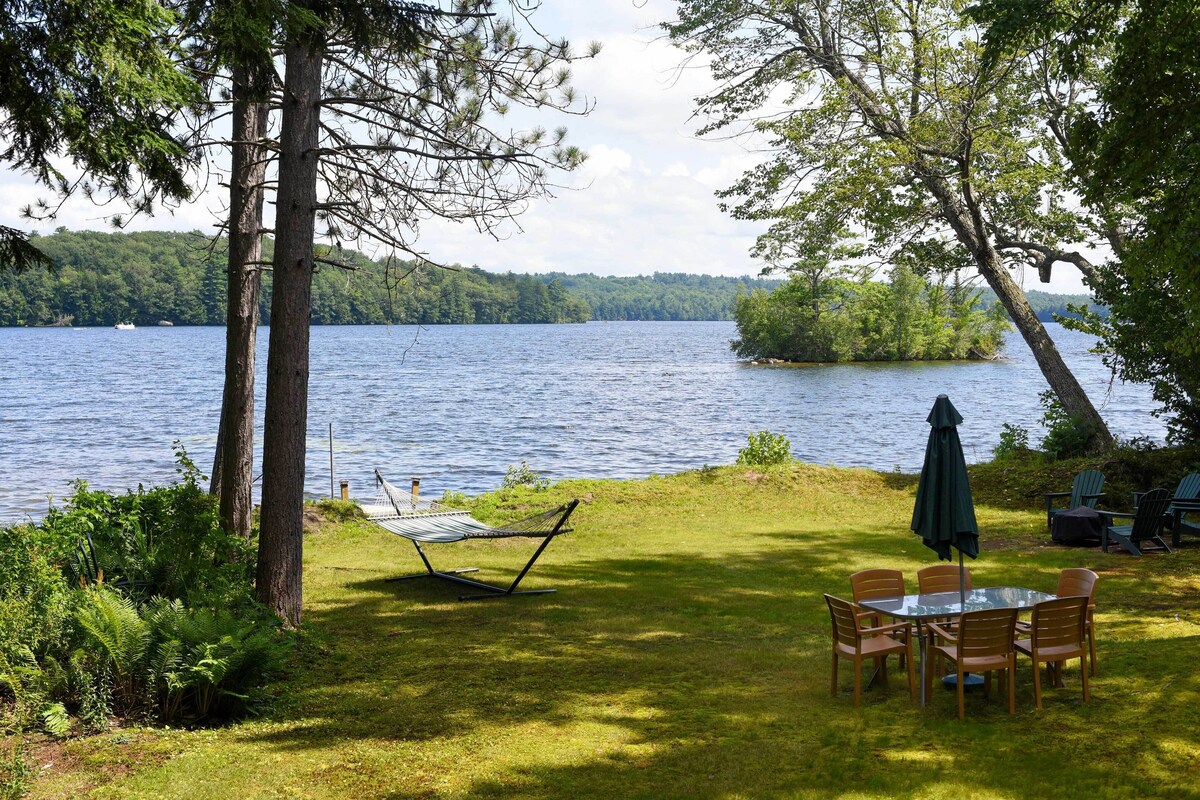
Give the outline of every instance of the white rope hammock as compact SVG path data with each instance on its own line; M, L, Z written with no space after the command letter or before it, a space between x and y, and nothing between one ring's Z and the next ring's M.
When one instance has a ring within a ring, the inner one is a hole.
M376 470L378 491L374 504L360 504L367 518L386 530L412 541L426 569L425 573L386 579L392 581L430 576L483 590L485 594L463 595L458 599L469 600L503 596L551 593L554 589L540 589L529 591L516 591L518 585L553 538L570 530L565 524L577 505L577 500L535 516L497 528L489 526L472 518L467 511L452 508L433 500L420 499L416 493L406 493L393 486ZM543 542L507 588L461 577L461 573L478 571L474 568L445 571L434 570L420 543L449 543L471 538L498 538L515 536L541 537Z
M470 538L496 538L518 536L545 536L553 530L564 509L559 508L498 528L487 525L471 517L469 512L442 504L435 500L420 498L397 488L387 481L376 471L378 490L374 503L361 505L366 517L390 532L418 542L431 543L448 543ZM569 529L558 529L563 534Z

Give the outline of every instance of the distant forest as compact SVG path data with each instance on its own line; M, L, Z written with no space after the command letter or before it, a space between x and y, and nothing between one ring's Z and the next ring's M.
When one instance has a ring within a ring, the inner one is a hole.
M351 254L352 271L324 266L313 279L313 324L380 324L562 323L592 320L730 320L738 293L777 288L782 280L665 273L632 277L605 277L557 272L539 275L488 272L475 267L448 270L429 266L412 272L402 282L395 279L411 271L411 265L396 265L389 271L361 254ZM55 271L0 272L0 326L52 325L109 326L126 320L143 326L165 321L178 325L219 325L225 322L225 258L222 241L210 249L210 240L201 233L157 232L115 233L60 231L35 238L36 245L54 259ZM1030 302L1043 319L1065 311L1066 302L1087 302L1089 298L1029 292ZM270 272L264 273L261 313L266 324L270 317ZM994 303L994 296L985 291L984 304Z

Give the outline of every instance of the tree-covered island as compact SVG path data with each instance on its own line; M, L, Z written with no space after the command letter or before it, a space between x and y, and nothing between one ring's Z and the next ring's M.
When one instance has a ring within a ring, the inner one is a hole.
M734 308L739 337L730 344L734 352L742 358L806 362L990 359L998 355L1011 325L999 303L983 304L981 292L953 277L931 278L906 265L897 265L885 283L864 275L857 279L819 274L797 275L774 291L756 290L738 297Z

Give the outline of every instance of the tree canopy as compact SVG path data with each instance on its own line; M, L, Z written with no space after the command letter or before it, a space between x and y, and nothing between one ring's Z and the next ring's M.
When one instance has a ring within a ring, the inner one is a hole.
M176 201L189 198L193 190L187 174L192 158L173 127L175 112L200 99L199 87L172 57L177 52L169 35L176 15L154 0L11 0L0 5L0 160L31 175L41 184L64 196L80 190L89 196L100 190L100 199L122 198L136 211L149 209L157 200ZM24 268L41 261L19 233L7 228L0 230L0 267ZM33 216L52 216L56 206L46 201L26 211Z
M769 158L723 193L734 216L770 223L757 252L782 268L842 251L886 266L940 251L944 266L977 269L996 294L1031 349L1047 381L1065 406L1088 427L1094 447L1112 442L1102 418L1060 356L1008 270L1014 263L1039 265L1050 254L1088 269L1092 266L1070 247L1088 240L1091 221L1065 201L1069 186L1042 75L1019 58L992 63L983 60L982 29L961 17L961 5L953 0L880 4L849 0L799 0L727 3L723 0L680 0L678 19L664 26L670 38L689 53L708 59L717 88L697 101L698 111L710 120L702 131L751 135L769 144Z
M1200 7L1189 0L1149 0L1135 3L1116 0L1061 0L1052 4L1025 0L985 0L972 9L972 14L990 24L986 40L992 57L1000 60L1014 53L1042 61L1051 80L1083 82L1090 90L1076 94L1064 108L1064 137L1079 192L1093 206L1104 209L1114 255L1090 280L1098 299L1112 309L1109 321L1091 319L1087 327L1105 338L1105 360L1122 379L1149 383L1177 441L1200 442L1200 194L1197 190L1200 157Z

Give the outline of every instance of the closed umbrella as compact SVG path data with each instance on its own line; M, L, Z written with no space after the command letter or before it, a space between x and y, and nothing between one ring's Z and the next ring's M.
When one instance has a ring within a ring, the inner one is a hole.
M975 559L978 555L978 530L964 457L956 426L964 421L945 394L938 396L927 420L931 426L925 457L917 493L911 529L922 538L923 543L935 551L940 559L951 560L951 547L958 550L960 571L960 598L965 612L965 580L963 576L963 554Z

